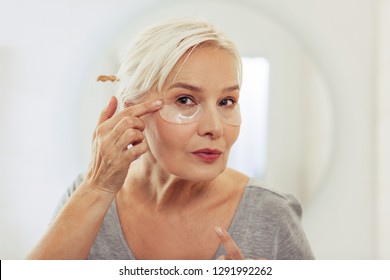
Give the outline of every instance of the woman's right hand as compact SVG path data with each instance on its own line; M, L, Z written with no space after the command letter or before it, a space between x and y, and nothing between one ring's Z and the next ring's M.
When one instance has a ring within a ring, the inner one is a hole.
M126 108L114 116L117 108L118 102L116 98L112 97L107 107L102 111L96 128L93 135L93 146L91 160L86 178L85 179L90 187L113 193L118 192L122 186L126 178L130 164L148 150L148 146L144 138L143 130L145 129L145 123L140 117L144 115L159 110L162 105L162 101L158 100L137 104ZM132 148L128 148L130 144Z

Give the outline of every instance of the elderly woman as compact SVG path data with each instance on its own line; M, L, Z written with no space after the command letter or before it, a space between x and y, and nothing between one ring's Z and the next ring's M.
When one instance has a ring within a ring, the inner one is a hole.
M112 97L107 106L101 113L93 138L92 158L87 172L77 178L64 197L54 220L44 237L27 257L34 259L233 259L255 258L278 259L312 259L313 255L300 223L301 206L293 196L272 191L257 183L247 176L227 167L229 152L239 134L241 121L239 102L241 83L241 60L235 45L221 32L203 20L170 20L151 27L142 33L128 51L124 53L118 74L119 98ZM116 115L117 107L122 107Z

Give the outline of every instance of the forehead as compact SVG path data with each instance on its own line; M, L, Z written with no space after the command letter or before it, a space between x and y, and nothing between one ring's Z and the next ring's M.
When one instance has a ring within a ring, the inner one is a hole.
M214 81L220 83L231 85L232 84L238 84L238 65L235 56L225 50L214 47L201 47L194 50L194 51L183 55L176 64L167 78L166 83L168 86L173 83L183 81L191 81L197 83L197 82L201 83L207 81Z

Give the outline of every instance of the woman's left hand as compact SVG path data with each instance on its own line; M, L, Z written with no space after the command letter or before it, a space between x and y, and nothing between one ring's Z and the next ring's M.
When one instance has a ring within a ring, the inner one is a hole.
M217 258L217 260L243 260L245 259L241 252L240 248L239 248L230 235L224 228L219 227L215 227L215 230L217 235L224 247L226 251L227 255L223 255ZM266 260L265 258L257 258L259 259Z

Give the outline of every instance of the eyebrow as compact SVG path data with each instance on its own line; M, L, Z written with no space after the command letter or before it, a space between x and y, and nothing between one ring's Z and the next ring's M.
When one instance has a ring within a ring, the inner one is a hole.
M235 85L224 89L223 92L226 93L234 91L238 91L237 90L239 91L240 89L239 85Z
M167 89L169 90L175 88L181 88L195 92L196 92L200 93L204 91L199 87L184 83L180 82L179 82L172 85ZM240 90L240 89L239 85L234 85L223 89L224 94L225 93L231 92L233 91Z
M175 88L181 88L196 92L202 92L202 89L199 87L194 86L189 84L179 82L177 83L176 83L172 85L167 89L169 90Z

